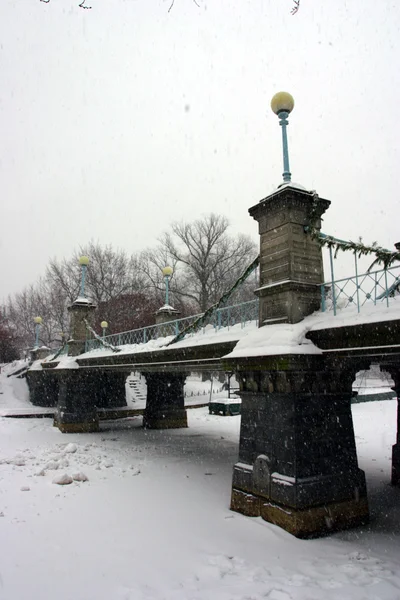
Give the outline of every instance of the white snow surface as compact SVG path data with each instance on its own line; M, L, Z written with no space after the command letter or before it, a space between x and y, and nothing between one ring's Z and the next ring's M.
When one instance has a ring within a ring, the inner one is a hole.
M309 329L304 320L296 324L290 324L286 323L282 324L270 325L257 329L239 341L233 351L226 356L228 357L257 356L291 354L322 354L322 351L318 348L309 340L305 338L305 334Z
M400 490L389 486L391 448L396 436L396 400L353 405L353 412L360 467L366 471L371 517L370 525L316 540L302 541L259 518L249 518L229 510L232 468L237 461L240 417L211 416L205 408L188 411L189 428L164 431L142 430L140 417L102 424L100 433L62 435L49 419L0 419L0 599L8 600L188 600L400 600ZM58 473L71 477L83 472L89 481L60 486L51 483ZM15 398L0 376L5 404L11 404ZM59 470L46 470L50 462L60 464Z
M159 308L157 312L167 311L168 313L169 311L176 312L180 312L169 304L165 304L160 308Z
M267 325L256 330L249 332L240 339L232 352L226 356L230 358L237 358L247 356L267 356L287 354L322 354L321 350L305 337L309 331L379 322L400 319L400 301L393 298L388 308L384 304L364 306L359 314L356 307L347 307L334 316L333 312L316 312L296 324L281 324Z
M278 187L274 190L273 194L274 193L281 190L285 188L291 188L303 191L311 192L309 191L312 191L306 188L301 184L295 182L289 181L291 182L284 182L278 185Z
M78 296L74 302L74 304L92 304L92 301L86 297L84 296Z

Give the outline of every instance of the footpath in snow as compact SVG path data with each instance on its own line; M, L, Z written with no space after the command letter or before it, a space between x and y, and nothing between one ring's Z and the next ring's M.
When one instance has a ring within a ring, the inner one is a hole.
M259 519L247 518L229 510L232 468L237 459L240 417L210 416L206 407L188 411L189 429L147 432L141 428L141 417L102 423L100 433L67 436L60 433L49 419L0 419L0 596L3 600L190 600L400 600L400 490L389 486L391 446L395 441L396 400L354 405L353 410L360 466L366 471L371 513L371 525L317 540L300 541L282 530ZM60 475L78 478L68 485L58 485L52 481ZM1 375L3 396L10 392Z

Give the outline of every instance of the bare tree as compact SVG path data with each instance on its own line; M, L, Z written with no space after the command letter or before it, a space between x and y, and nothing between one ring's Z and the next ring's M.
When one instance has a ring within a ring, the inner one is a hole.
M43 320L40 330L39 341L40 344L50 346L57 344L61 339L61 333L66 330L67 318L65 307L65 300L62 295L50 287L48 283L45 279L40 279L36 285L32 285L26 288L21 292L16 294L13 298L9 298L7 311L8 321L15 335L21 350L25 347L32 345L34 338L34 317L41 316Z
M32 345L34 338L34 316L41 316L43 320L40 330L39 343L52 347L59 346L69 326L68 306L72 304L79 294L81 274L78 257L86 253L90 258L88 269L86 291L89 297L100 307L98 311L101 319L111 317L110 308L105 315L100 315L102 308L116 306L121 313L121 306L111 301L137 293L144 287L144 276L140 268L138 256L127 256L124 252L114 249L110 246L103 247L98 244L91 242L74 253L72 258L59 261L54 259L50 261L45 277L41 279L34 285L29 286L8 301L8 318L21 350L25 347ZM130 307L127 320L137 313ZM142 295L139 302L144 302ZM122 305L128 307L127 301ZM138 296L134 297L139 301Z
M162 242L156 248L144 250L140 256L140 267L146 279L144 288L149 295L155 299L159 309L165 302L165 280L161 270L167 266L172 266L173 272L169 283L170 295L170 303L184 316L191 314L197 310L197 304L183 297L178 291L184 288L185 283L182 277L182 271L177 260L169 254L168 250Z
M171 282L171 287L175 294L193 301L200 310L204 311L222 295L235 281L244 269L255 257L257 253L256 245L249 236L241 234L234 236L228 234L229 222L226 217L212 213L191 223L180 222L172 224L172 233L165 233L161 241L167 253L179 268L181 275Z
M15 332L9 323L8 319L5 315L5 309L0 310L0 363L7 363L19 358L19 353L17 349L18 345L18 342L16 338Z
M160 306L155 297L141 292L134 292L136 293L124 294L102 303L97 307L95 329L101 333L101 321L105 320L108 324L107 334L122 332L147 326L154 323L156 311Z
M32 345L34 338L34 317L41 316L43 320L40 330L39 343L52 347L58 346L69 327L68 307L78 297L81 277L79 256L86 253L90 258L87 274L85 291L98 307L95 317L97 323L104 319L109 322L111 331L140 327L152 323L155 310L165 302L165 284L162 272L163 267L170 265L174 271L170 283L172 303L184 316L205 310L227 290L256 255L256 247L249 237L242 235L234 237L228 234L228 220L224 217L212 214L191 223L174 223L170 232L165 233L157 248L131 256L110 246L103 247L96 243L92 242L76 251L71 258L60 261L54 259L50 261L45 277L9 299L7 309L8 323L20 350ZM247 289L242 285L236 300L241 301L252 297L253 284Z
M80 247L70 259L65 259L60 262L55 259L51 260L47 270L46 278L63 291L70 304L79 296L80 277L79 255L87 255L90 259L87 270L86 291L88 296L97 304L108 301L118 296L140 290L143 284L143 279L137 255L129 257L123 250L116 250L110 245L104 247L97 243L91 242L87 245Z

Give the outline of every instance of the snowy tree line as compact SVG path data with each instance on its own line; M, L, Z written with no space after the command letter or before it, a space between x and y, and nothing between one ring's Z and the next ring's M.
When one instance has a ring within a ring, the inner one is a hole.
M162 270L167 264L174 269L170 281L170 303L181 312L181 316L203 312L231 286L257 254L258 250L253 240L247 235L231 235L228 219L222 215L210 214L192 222L175 222L160 238L157 246L131 255L122 250L92 242L75 250L71 257L62 260L50 259L45 274L37 282L26 287L20 292L9 298L0 322L0 340L4 337L19 352L32 345L34 337L34 316L41 316L43 320L40 330L40 344L57 348L68 333L69 321L67 307L78 297L81 277L79 256L87 255L90 260L87 270L85 293L97 306L95 316L95 329L100 332L100 322L106 320L109 325L108 333L122 332L155 323L155 311L165 303L165 283ZM238 302L253 299L256 280L254 275L236 293L231 302Z

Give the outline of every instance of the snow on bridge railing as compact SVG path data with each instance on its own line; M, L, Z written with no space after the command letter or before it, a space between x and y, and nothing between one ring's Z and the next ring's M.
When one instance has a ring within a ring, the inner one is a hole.
M321 308L322 312L333 310L335 317L338 310L351 306L356 306L358 311L367 303L380 304L384 306L389 306L389 301L399 294L400 284L400 265L393 267L374 271L370 271L360 274L357 273L351 277L336 280L334 279L321 285Z
M113 346L118 346L136 344L144 344L151 340L177 335L197 320L201 314L193 315L188 317L164 323L119 333L109 335L101 338L107 343ZM258 321L259 301L256 299L251 301L246 302L236 305L228 306L217 309L214 313L201 329L204 331L205 326L212 325L217 333L222 328L229 328L235 325L240 324L243 329L249 321ZM91 339L86 341L86 351L102 348L102 341L97 339Z
M314 228L306 227L305 231L317 238L321 246L329 249L329 256L331 280L321 285L321 311L333 310L335 317L338 310L349 306L356 306L359 313L361 307L368 303L389 305L390 299L399 294L400 284L400 266L398 262L400 258L400 244L395 244L396 251L391 251L380 246L375 242L369 246L364 244L361 239L357 242L353 242L322 233ZM336 280L334 272L334 263L339 251L350 251L354 257L354 276ZM364 256L370 256L375 258L366 273L359 273L359 259ZM372 271L373 266L382 264L383 268Z

